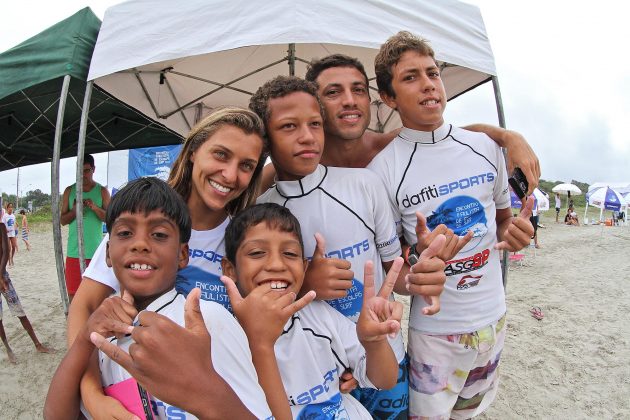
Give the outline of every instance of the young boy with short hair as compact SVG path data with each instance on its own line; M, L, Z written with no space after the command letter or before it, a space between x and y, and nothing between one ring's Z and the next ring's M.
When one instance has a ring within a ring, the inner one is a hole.
M244 405L242 412L238 406L230 408L241 415L252 414L258 418L267 418L271 415L251 361L251 355L244 332L225 308L215 302L199 301L199 290L195 289L186 300L174 287L178 271L188 264L188 242L191 232L191 220L183 199L165 183L157 178L150 177L133 180L116 194L107 210L106 223L110 237L107 247L107 262L112 268L125 293L122 299L118 297L109 298L93 313L61 363L51 383L45 406L45 418L74 418L78 414L79 400L79 382L94 350L92 342L98 334L113 338L109 341L119 347L119 357L123 357L134 344L135 337L143 334L138 315L139 310L155 312L183 326L188 322L188 311L199 312L211 337L211 365L208 372L186 372L182 365L183 373L198 382L217 381L216 395L229 395L234 390ZM101 351L99 358L102 382L106 392L113 396L114 392L130 397L141 402L141 412L133 411L138 417L151 414L157 418L196 418L184 411L152 396L149 402L142 398L144 391L121 365ZM126 317L137 318L131 326L119 321ZM193 399L195 385L191 385L190 394Z
M379 291L375 292L374 271L371 263L366 264L362 299L363 304L356 325L330 306L321 301L311 302L315 292L308 292L300 301L292 303L302 286L305 271L308 264L305 257L300 224L287 208L273 203L257 205L244 210L232 219L226 230L226 254L222 261L223 277L235 313L247 333L254 358L265 354L276 362L281 378L275 383L263 384L269 400L278 397L286 406L287 398L291 412L285 414L274 411L275 418L332 418L367 419L371 416L353 397L339 392L339 375L349 367L361 386L372 388L392 388L397 382L398 364L386 337L399 331L403 304L388 299L403 261L398 257ZM261 380L270 378L258 370ZM286 394L277 391L280 386L284 387ZM257 370L263 361L261 357L256 364Z
M498 385L498 365L505 335L505 301L499 257L500 249L515 251L528 245L533 229L528 219L534 199L530 199L517 218L512 217L505 164L500 148L484 134L467 131L444 122L443 113L447 98L433 50L427 43L408 32L400 32L383 44L375 60L377 82L381 97L387 105L398 111L404 127L400 133L368 166L384 181L396 219L402 222L402 232L413 253L421 251L416 245L418 233L417 211L427 216L426 223L430 230L442 223L459 235L473 230L473 238L454 258L446 262L446 284L441 299L441 312L431 317L423 316L422 310L425 305L422 299L413 299L410 314L408 349L410 360L410 418L471 418L485 410L494 398Z
M385 274L396 257L402 254L392 213L385 199L387 194L379 179L367 169L327 167L319 164L324 146L323 115L315 84L296 77L279 76L263 85L251 98L250 107L263 119L270 145L271 159L276 170L276 184L258 199L258 203L273 202L290 209L300 221L307 256L313 255L304 283L303 290L316 290L318 296L355 323L361 311L364 288L363 267L367 261L374 261L374 281L377 288L382 286ZM399 381L396 387L390 391L358 390L356 396L373 416L387 418L406 416L408 386L406 357L402 337L399 332L390 342L400 366ZM438 277L432 282L438 286L429 294L439 295L444 278L442 261L433 261L432 274ZM418 270L415 274L404 272L396 286L396 292L408 294L404 278L424 276ZM318 269L334 258L348 265L339 265L328 271Z

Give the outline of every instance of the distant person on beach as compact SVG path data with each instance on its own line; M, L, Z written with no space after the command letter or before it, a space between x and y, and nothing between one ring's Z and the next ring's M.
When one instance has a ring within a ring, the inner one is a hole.
M460 236L471 230L474 237L461 251L447 259L445 273L447 278L441 298L441 311L433 316L425 316L421 310L428 305L423 299L413 298L410 311L408 344L410 381L409 400L410 418L472 418L486 410L494 399L498 389L500 360L506 333L506 304L499 259L502 250L517 251L528 245L534 230L529 220L534 200L530 195L516 219L512 216L507 172L502 151L488 136L459 128L445 122L443 115L446 104L446 93L433 49L427 42L404 30L389 38L381 47L375 59L376 80L381 98L389 107L398 110L404 127L396 138L367 165L385 182L390 204L407 243L411 244L409 254L418 255L424 251L423 243L414 241L423 236L421 232L443 223Z
M184 141L182 149L171 170L168 183L186 201L192 221L192 231L189 243L189 265L180 271L175 287L185 295L196 286L202 289L201 299L215 301L229 308L229 299L219 278L221 274L221 260L225 252L224 233L231 216L255 201L265 158L264 126L259 117L251 111L235 107L218 108L192 128ZM143 371L148 392L157 395L169 395L173 398L168 402L188 411L194 411L195 402L180 390L190 384L190 378L181 374L181 366L186 366L192 373L206 368L207 363L191 351L173 351L173 349L192 348L207 345L206 338L194 334L171 321L161 319L157 322L149 321L154 340L134 344L140 351L132 352L133 364ZM67 334L69 346L81 331L92 312L111 294L120 290L120 284L111 268L106 265L106 239L96 252L69 310ZM81 386L81 396L86 409L105 418L126 418L131 416L120 403L104 394L96 364L85 373ZM209 384L204 381L195 381L196 390ZM134 318L127 318L125 322L130 324ZM206 393L214 392L209 388Z
M560 222L559 221L559 215L561 207L561 200L560 195L561 194L557 193L555 195L555 201L556 219L556 223Z
M538 204L537 201L532 209L532 214L530 218L530 221L534 229L534 234L532 238L534 241L535 248L541 248L538 241L537 231L539 226Z
M83 185L83 239L85 262L87 267L102 239L102 223L105 219L105 213L110 200L109 191L94 180L93 175L95 171L94 157L86 153L84 160L82 181ZM77 233L76 212L76 183L65 189L63 196L60 220L62 225L70 225L68 237L65 266L65 276L67 291L71 302L81 282L82 275L80 265Z
M109 234L107 249L107 263L113 270L124 291L123 297L112 297L103 302L90 317L57 370L51 382L44 410L46 419L76 418L79 413L79 382L95 350L94 341L111 350L116 348L115 359L99 352L100 377L106 392L114 395L114 390L127 392L125 400L143 398L142 377L130 365L117 362L131 360L127 352L136 342L151 337L150 320L168 319L183 327L194 327L207 337L206 347L213 357L205 360L206 370L189 373L189 379L196 378L185 391L190 399L197 399L195 415L201 418L241 418L253 415L257 418L269 418L271 414L262 389L258 383L247 339L244 332L231 314L218 303L199 300L200 290L195 288L186 298L174 288L179 271L188 265L191 221L184 199L159 178L147 177L131 181L115 195L107 212L107 230ZM152 395L145 409L156 418L187 418L186 412L159 399L160 395ZM195 394L196 381L214 383L212 396ZM119 314L139 319L133 326L120 322ZM214 399L213 416L204 406L210 399ZM138 416L144 415L140 406L134 413ZM209 331L217 332L210 340ZM246 407L237 403L239 397Z
M22 239L27 247L27 251L30 251L31 247L30 243L29 242L29 229L28 222L25 210L23 209L19 211L21 216L22 215L21 225L21 229Z
M14 263L14 256L18 249L17 237L16 232L17 224L16 217L14 213L14 207L13 203L9 202L6 206L6 210L2 217L2 223L4 223L9 240L10 252L8 259L8 265L13 267Z
M577 214L574 210L573 207L569 207L565 216L565 217L564 221L566 225L579 226L579 222Z
M4 297L10 310L19 320L33 342L38 352L43 353L49 353L51 350L39 341L34 331L32 326L23 309L16 291L13 286L6 268L10 252L10 247L7 232L7 228L4 223L0 223L0 291ZM17 363L17 359L8 342L2 321L3 317L2 302L0 297L0 337L5 347L9 361L14 364Z

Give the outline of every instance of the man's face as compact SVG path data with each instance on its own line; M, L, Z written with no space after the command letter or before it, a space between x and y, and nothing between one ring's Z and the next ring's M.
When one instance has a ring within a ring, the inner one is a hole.
M321 158L324 146L324 135L322 118L319 105L315 97L305 92L295 92L285 96L269 100L270 117L267 123L267 129L270 142L271 157L279 180L297 180L314 172Z
M86 162L83 166L83 181L84 183L88 183L92 182L95 169L96 168L87 163Z
M235 281L243 296L249 295L256 287L262 286L273 292L284 294L292 292L297 295L302 285L307 264L303 257L302 248L296 234L271 228L265 221L248 228L242 241L236 252L235 266L225 258L221 261L224 273Z
M318 87L318 92L325 111L325 131L326 135L340 138L344 140L353 140L361 137L369 125L370 121L370 99L367 82L359 70L353 67L331 67L320 73L316 80Z
M385 94L381 94L382 98L387 105L398 110L403 124L407 128L423 131L432 131L440 127L443 123L443 114L446 104L446 93L440 76L439 69L431 56L422 55L414 51L406 51L392 68L392 87L397 97L392 98Z

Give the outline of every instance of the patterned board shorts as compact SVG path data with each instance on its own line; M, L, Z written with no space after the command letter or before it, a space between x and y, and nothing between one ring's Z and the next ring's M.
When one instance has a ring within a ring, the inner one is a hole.
M9 308L12 313L17 317L24 317L25 313L23 309L18 296L13 286L7 271L3 275L5 283L7 284L7 290L2 292L2 294L5 298L7 302ZM3 318L2 301L0 298L0 322Z
M468 419L480 414L489 407L496 395L499 383L498 368L506 332L505 315L500 320L491 325L474 332L456 335L429 335L410 329L408 351L410 359L409 373L410 381L410 419Z

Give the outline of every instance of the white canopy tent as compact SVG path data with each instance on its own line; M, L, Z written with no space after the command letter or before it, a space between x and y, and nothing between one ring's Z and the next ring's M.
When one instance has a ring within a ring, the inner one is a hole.
M188 0L184 2L165 0L133 0L111 7L106 11L92 58L88 79L110 94L184 136L193 124L215 107L225 105L247 106L250 96L263 83L279 74L304 76L308 61L335 53L343 53L363 61L371 84L372 118L370 130L387 131L400 127L399 117L381 102L376 90L373 61L379 47L387 38L401 30L408 30L430 40L440 64L448 98L452 99L488 81L493 83L499 123L504 128L504 117L494 59L481 14L476 6L453 0L317 0L276 0L272 2L259 0ZM504 258L504 283L506 279L507 258Z
M334 53L343 53L358 58L364 63L369 77L374 78L373 60L379 47L387 38L400 30L409 30L429 39L443 65L443 77L449 99L492 79L496 74L493 56L479 9L475 6L451 0L431 1L403 0L391 1L335 0L287 0L265 1L237 0L229 2L218 0L189 0L183 3L164 0L137 0L116 5L106 11L93 55L88 78L114 96L184 136L192 124L209 110L221 105L247 105L251 95L262 83L279 74L304 76L307 61ZM372 130L387 131L400 126L399 121L379 99L373 88Z

